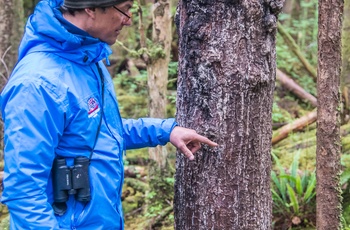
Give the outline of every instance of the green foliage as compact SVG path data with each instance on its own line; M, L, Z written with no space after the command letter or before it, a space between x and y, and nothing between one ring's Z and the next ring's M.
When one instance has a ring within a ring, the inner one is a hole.
M147 43L147 45L148 49L146 51L148 55L151 60L155 60L163 58L167 57L166 56L163 46L159 44L154 43L150 40L148 38Z
M318 0L311 0L309 1L300 1L300 11L292 15L288 15L283 13L279 16L279 20L283 25L287 32L291 35L310 64L316 68L317 64L317 44L318 22ZM277 57L277 64L278 68L284 71L306 90L311 94L316 95L316 84L297 57L287 45L279 33L277 35L277 45L276 49Z
M288 169L285 169L280 163L276 155L271 153L277 168L277 172L273 171L271 173L272 184L271 189L273 201L273 207L274 223L275 227L281 225L290 227L295 226L313 226L315 212L316 176L315 172L310 172L306 171L302 172L299 169L299 154L295 154L293 161Z
M350 180L350 155L346 154L342 154L341 159L341 164L343 168L343 171L340 177L340 184L342 188L342 193L343 201L342 205L343 211L343 220L344 229L349 230L350 230Z
M178 62L176 61L170 61L168 67L168 77L169 79L168 84L168 88L172 90L176 90L177 85L176 84L177 80L178 68Z
M167 210L172 211L172 205L174 192L173 187L174 189L174 181L175 183L174 176L175 170L172 165L167 162L164 168L157 167L158 162L151 161L149 171L149 181L150 189L146 196L147 204L147 208L145 211L144 216L148 219L150 224L156 219L164 215L164 211ZM173 225L173 218L165 218L160 225L165 226Z
M341 164L344 168L340 178L340 184L343 186L350 181L350 155L346 154L343 154L341 157Z
M119 108L121 113L123 117L132 118L146 117L148 114L148 97L147 74L147 70L141 70L139 75L134 76L130 76L128 72L124 71L116 75L113 79L113 81L119 103ZM167 117L173 117L175 113L176 93L176 88L177 62L170 62L169 67L169 78L171 78L168 84L168 93L167 100L168 98L167 113Z
M10 229L9 224L10 220L9 222L9 215L6 215L8 216L4 216L6 217L0 220L0 229L4 230L8 230Z
M113 81L115 82L113 83L120 87L116 89L121 89L125 92L123 93L132 94L147 94L147 73L145 70L141 70L139 75L135 76L136 77L129 76L127 71L125 71L119 74L117 74Z
M148 209L144 210L143 216L151 222L152 219L161 215L163 211L171 206L173 196L174 192L173 189L175 181L173 175L175 170L171 169L166 171L159 170L152 173L157 173L152 175L151 180L156 183L149 184L156 186L158 189L148 189L144 197L147 202L147 208ZM173 214L165 219L163 224L168 225L172 225L174 220ZM162 174L167 174L164 177L160 176Z
M280 108L277 103L277 101L276 99L273 103L272 114L272 121L275 123L291 122L293 120L289 113L286 111Z
M116 76L113 80L119 103L119 108L121 113L123 117L133 118L144 117L148 114L148 109L147 100L148 96L147 87L147 71L140 71L140 75L133 77L128 75L127 71L121 73L116 75Z
M122 42L118 41L116 41L116 45L117 45L121 47L129 53L127 54L131 57L136 58L144 57L142 56L147 55L148 58L152 60L156 60L161 58L165 58L165 53L163 47L160 45L152 42L151 40L147 39L147 48L143 47L140 48L136 50L127 48Z
M127 53L126 55L133 58L142 58L147 57L148 61L151 61L166 57L162 44L155 43L152 41L151 34L149 28L151 28L152 22L151 11L149 10L151 3L140 5L135 1L131 10L133 16L133 24L139 27L129 27L134 30L132 34L137 37L132 37L131 35L132 39L128 36L122 41L118 39L115 44L115 45L124 49ZM142 39L141 38L142 35L144 35L144 39L146 44L142 44L146 47L143 47L141 44ZM143 16L140 19L140 13ZM140 30L141 26L143 29L143 31Z

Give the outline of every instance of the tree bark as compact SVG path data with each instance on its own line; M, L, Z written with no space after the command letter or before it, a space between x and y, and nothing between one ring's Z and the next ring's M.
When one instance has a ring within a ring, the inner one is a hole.
M179 0L176 20L179 36L179 65L177 111L177 120L181 126L189 127L219 143L219 147L214 149L203 146L194 161L190 161L181 154L177 154L175 182L175 229L248 229L271 229L272 205L270 187L272 121L271 117L276 69L275 41L277 16L282 7L282 1L243 0L239 1Z
M318 76L317 80L318 102L317 127L316 173L317 177L316 196L317 207L316 216L316 226L318 230L335 229L341 229L341 190L339 182L339 177L341 173L340 156L341 152L340 129L340 88L341 52L341 39L343 8L343 0L335 0L331 1L323 0L319 0L319 7L318 58Z

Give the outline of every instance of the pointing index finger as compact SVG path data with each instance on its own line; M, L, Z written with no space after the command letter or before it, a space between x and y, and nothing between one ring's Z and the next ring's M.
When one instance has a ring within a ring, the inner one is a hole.
M205 137L201 135L197 134L198 136L197 135L197 140L201 142L202 143L206 144L212 147L215 147L219 145L217 143L212 141L206 137Z

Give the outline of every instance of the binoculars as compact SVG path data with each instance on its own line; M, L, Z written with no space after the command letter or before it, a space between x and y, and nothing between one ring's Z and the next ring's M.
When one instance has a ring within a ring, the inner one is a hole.
M69 195L75 195L75 200L82 202L89 202L91 198L89 177L88 168L90 162L89 158L83 157L75 157L73 166L66 166L66 158L55 158L53 165L52 172L53 186L54 198L54 202L52 206L54 211L56 215L62 216L66 212L67 208L66 201L68 201Z

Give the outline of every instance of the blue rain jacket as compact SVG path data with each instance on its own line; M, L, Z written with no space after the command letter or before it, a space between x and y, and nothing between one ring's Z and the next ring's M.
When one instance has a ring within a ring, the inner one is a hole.
M89 36L71 34L61 23L63 19L58 7L63 0L41 0L33 15L28 19L24 36L19 49L19 60L1 96L2 117L5 124L5 152L4 189L1 201L8 206L10 213L11 229L83 229L100 230L123 229L123 216L121 202L121 196L123 180L123 151L127 149L165 145L169 140L171 131L176 124L174 119L157 119L147 118L135 120L121 118L112 80L101 60L110 55L111 51L107 44ZM53 194L51 170L55 156L66 157L68 165L72 165L74 157L81 156L88 157L95 142L102 113L103 117L100 130L89 168L91 192L91 201L85 205L71 196L67 202L68 210L63 216L56 216L52 210ZM104 78L104 102L102 102L101 93L102 86L100 76L96 63L101 67Z

